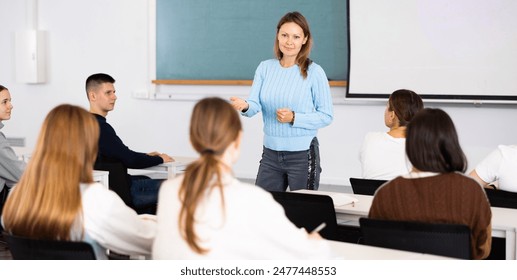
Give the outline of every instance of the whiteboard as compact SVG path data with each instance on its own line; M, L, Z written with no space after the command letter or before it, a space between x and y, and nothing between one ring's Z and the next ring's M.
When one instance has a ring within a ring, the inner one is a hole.
M411 89L428 99L511 100L517 100L517 16L517 1L508 0L349 0L350 64L347 97L386 97L396 89L405 88Z

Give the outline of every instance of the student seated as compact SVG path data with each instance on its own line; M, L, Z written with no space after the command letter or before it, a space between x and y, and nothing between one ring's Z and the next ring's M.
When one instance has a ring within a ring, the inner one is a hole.
M26 166L24 162L17 157L4 134L0 131L0 217L2 213L2 209L6 198L10 190L19 180ZM3 121L11 119L11 117L13 106L11 102L11 96L9 90L0 84L0 129L4 127Z
M95 117L80 107L69 105L60 105L52 110L45 119L33 154L26 170L8 198L6 202L2 219L6 231L10 234L37 239L83 241L92 243L98 259L106 259L106 248L126 255L150 255L156 229L155 217L150 215L138 216L135 211L125 205L119 196L102 185L93 181L93 164L97 154L99 127Z
M517 145L500 145L500 146L479 163L476 167L469 175L485 187L491 188L497 186L498 189L511 192L517 192Z
M239 157L242 128L239 115L229 103L219 98L205 98L197 103L193 110L190 126L190 140L195 150L200 153L200 158L188 166L184 174L163 183L159 193L158 214L158 229L153 248L153 259L324 259L332 257L328 243L317 234L309 234L304 230L298 228L288 220L281 205L276 202L270 193L259 187L241 182L234 177L232 167Z
M411 167L405 155L405 147L406 127L416 113L423 108L423 101L415 92L405 89L399 89L392 93L389 98L384 114L384 123L389 128L389 132L370 132L365 137L360 152L360 159L362 171L362 178L369 179L389 180L401 175L409 173Z
M90 104L90 112L94 115L98 122L100 128L99 147L98 155L96 165L101 165L107 163L121 163L127 173L127 168L133 168L137 169L146 168L174 160L166 153L153 152L147 153L137 152L132 150L126 146L116 133L114 129L106 120L107 114L114 109L117 98L114 85L115 81L111 76L103 73L98 73L88 77L85 84L87 96ZM133 176L125 174L128 179L132 203L126 203L137 209L149 208L144 213L154 214L157 201L158 193L160 186L163 180L151 179L144 176Z
M466 170L467 164L466 158L460 146L453 122L445 112L439 109L424 109L417 113L407 128L406 153L413 167L411 173L396 178L386 183L376 191L368 217L378 219L437 223L466 224L471 229L471 250L473 259L483 259L489 255L491 247L491 210L487 197L479 184L471 178L462 174Z

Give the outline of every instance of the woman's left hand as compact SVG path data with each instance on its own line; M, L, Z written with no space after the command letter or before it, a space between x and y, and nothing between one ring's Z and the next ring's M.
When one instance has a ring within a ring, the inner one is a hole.
M277 120L281 123L291 123L293 119L293 112L291 109L287 108L279 108L281 109L277 109L276 113L277 117Z

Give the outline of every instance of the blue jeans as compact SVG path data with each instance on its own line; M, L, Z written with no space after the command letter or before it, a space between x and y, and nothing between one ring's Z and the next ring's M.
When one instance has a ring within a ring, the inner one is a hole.
M316 136L312 141L308 150L292 152L284 151L275 151L264 147L262 156L255 184L269 191L286 191L288 186L290 190L307 189L316 190L319 188L320 174L322 170L320 165L319 144Z
M154 206L157 204L159 188L164 180L152 179L145 176L131 176L131 188L130 188L133 204L137 208L150 206Z

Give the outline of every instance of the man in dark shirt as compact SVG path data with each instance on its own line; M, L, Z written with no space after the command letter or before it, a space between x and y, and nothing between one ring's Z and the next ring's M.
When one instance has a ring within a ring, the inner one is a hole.
M123 164L125 168L132 168L139 169L154 166L166 162L170 162L174 160L167 154L155 152L147 153L136 152L128 148L117 135L113 127L105 121L108 113L113 110L117 98L114 86L115 81L110 75L99 73L88 77L86 81L86 89L87 95L90 105L90 111L96 118L99 124L100 132L97 162L119 162ZM163 180L158 180L140 176L131 176L127 174L129 180L132 203L135 208L140 208L152 205L156 206L159 188Z

